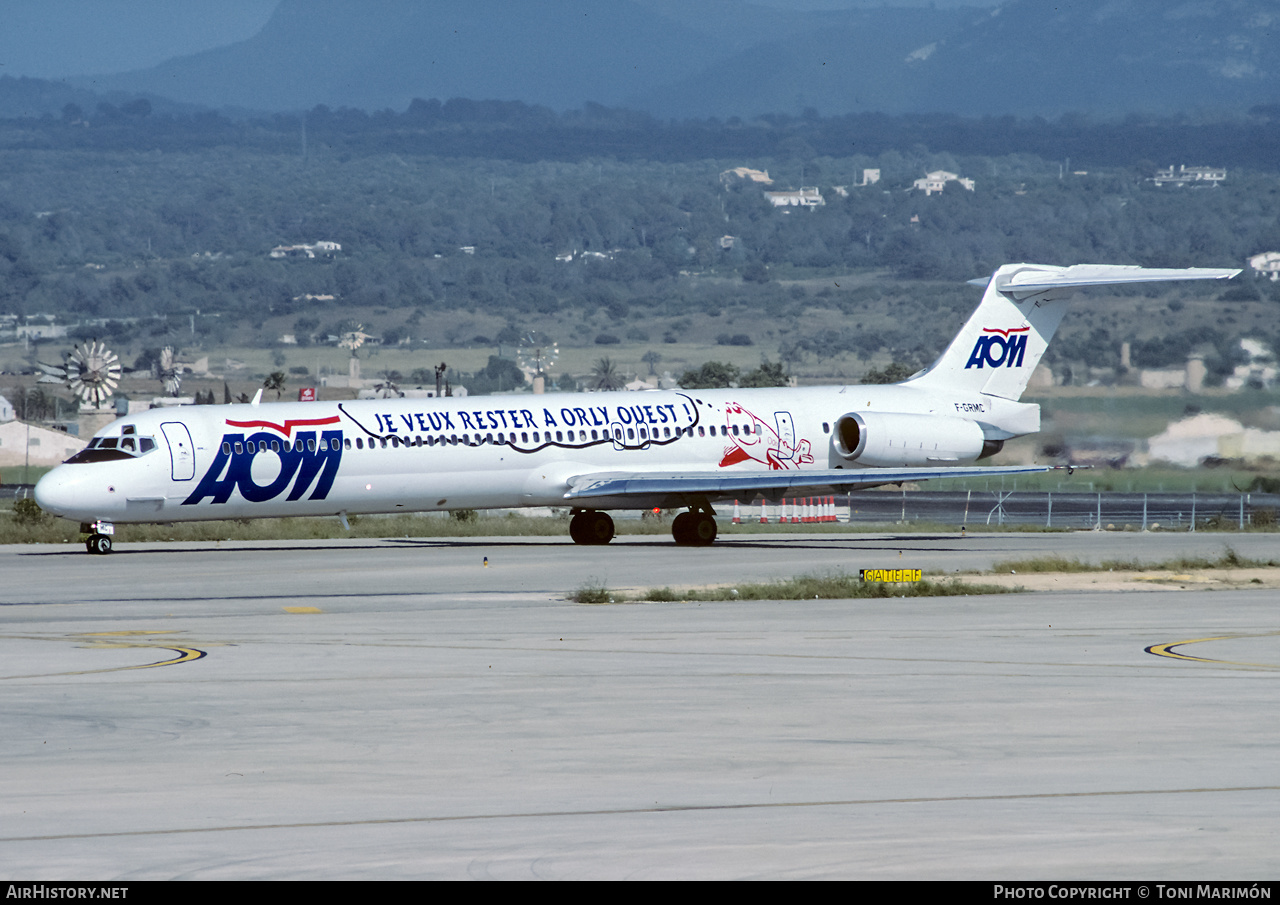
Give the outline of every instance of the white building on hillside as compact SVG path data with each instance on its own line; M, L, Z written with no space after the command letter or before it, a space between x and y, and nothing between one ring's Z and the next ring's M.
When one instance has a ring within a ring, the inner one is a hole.
M913 182L913 189L924 191L927 196L937 192L943 192L949 182L956 182L969 191L975 191L975 183L972 179L960 177L956 174L947 171L940 170L927 173L924 177Z
M1202 413L1170 424L1164 432L1148 440L1149 459L1169 462L1184 467L1194 467L1207 458L1255 460L1265 457L1280 458L1280 432L1249 428L1234 419L1215 413Z
M1248 260L1249 267L1261 275L1267 275L1271 281L1280 280L1280 252L1273 251L1252 256Z
M825 206L825 201L817 187L803 187L797 191L766 191L764 194L775 207L788 207L792 206L807 207Z
M1176 172L1173 166L1156 172L1149 180L1159 187L1168 184L1181 186L1196 183L1204 183L1210 185L1217 185L1226 179L1226 168L1198 166L1188 167L1184 165L1180 165Z
M300 257L313 259L319 256L332 257L342 250L340 243L322 240L312 244L304 244L288 246L278 246L272 249L269 256L273 258Z
M737 167L721 172L720 177L721 182L727 186L736 180L744 180L769 186L774 181L770 178L767 170L762 171L744 167Z
M1267 388L1275 385L1280 372L1276 364L1276 358L1271 348L1261 341L1251 338L1242 338L1239 342L1239 346L1247 362L1234 367L1232 376L1226 378L1223 385L1230 389L1236 390L1249 386Z

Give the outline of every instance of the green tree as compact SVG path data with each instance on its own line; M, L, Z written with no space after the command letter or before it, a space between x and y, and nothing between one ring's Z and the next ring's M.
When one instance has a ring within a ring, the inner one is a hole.
M880 370L872 369L863 376L862 384L894 384L902 382L914 374L917 369L905 363L895 360Z
M469 394L480 395L522 388L527 382L524 374L515 362L495 355L490 355L486 367L476 372L468 378L466 383ZM432 375L428 380L435 380ZM418 381L423 384L428 381Z
M33 387L18 398L19 417L23 420L30 422L44 420L50 417L56 410L56 398L41 387Z
M679 381L681 387L688 389L699 389L724 388L735 385L740 375L739 369L734 365L721 362L711 361L703 364L700 369L686 371Z
M267 376L263 383L264 390L274 390L277 395L277 400L281 398L283 392L286 387L287 377L285 373L281 371L274 371Z
M49 521L50 517L41 509L34 499L27 498L16 500L13 506L13 519L16 524L26 527L34 527Z
M739 382L740 387L780 387L789 385L789 379L783 370L783 366L780 362L772 363L765 361L756 369L743 375Z
M610 391L620 389L624 384L623 377L614 361L606 356L598 360L592 368L592 386L596 389Z

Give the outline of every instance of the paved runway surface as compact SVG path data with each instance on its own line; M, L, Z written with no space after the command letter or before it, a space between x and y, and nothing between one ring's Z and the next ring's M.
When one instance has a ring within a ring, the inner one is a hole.
M285 878L1017 878L1266 879L1280 874L1280 632L1275 591L1052 593L900 600L577 605L563 595L592 579L616 588L717 583L864 567L979 568L1001 559L1055 552L1087 559L1219 554L1228 545L1245 557L1276 558L1276 535L1059 535L735 537L708 549L677 549L669 541L625 538L601 550L550 539L123 545L110 557L88 557L79 546L0 547L0 870L4 879ZM1145 648L1179 641L1173 652L1196 660L1155 656Z

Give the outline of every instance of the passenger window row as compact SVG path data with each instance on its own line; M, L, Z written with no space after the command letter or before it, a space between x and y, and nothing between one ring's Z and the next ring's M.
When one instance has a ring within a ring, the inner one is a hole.
M584 430L575 431L511 432L415 436L409 439L395 436L376 438L355 438L353 448L362 449L456 445L474 446L487 445L519 445L558 442L582 442L610 440L608 431ZM669 439L681 436L693 437L695 428L691 427L683 428L659 427L633 426L625 429L625 441ZM698 427L697 434L701 437L712 436L743 436L758 435L762 433L761 425L745 425ZM352 439L346 439L345 449L352 449ZM616 439L622 440L622 428L618 426Z
M335 451L341 448L341 442L338 438L321 439L318 447L316 439L312 438L304 442L299 440L291 444L287 441L282 446L279 440L263 441L237 441L233 443L225 440L222 445L223 454L229 454L234 450L237 455L246 452L252 453L269 451L278 453L282 451L289 452L292 445L294 451L300 452L304 450L312 452L323 451L327 448Z

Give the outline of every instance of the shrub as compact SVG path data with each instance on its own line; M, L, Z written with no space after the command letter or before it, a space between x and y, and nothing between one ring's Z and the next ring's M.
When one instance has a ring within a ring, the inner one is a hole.
M611 603L613 599L607 587L595 580L591 580L588 584L583 585L569 595L569 599L575 602L596 604Z
M38 526L50 517L39 506L33 498L16 500L13 507L14 519L18 525L27 526Z

